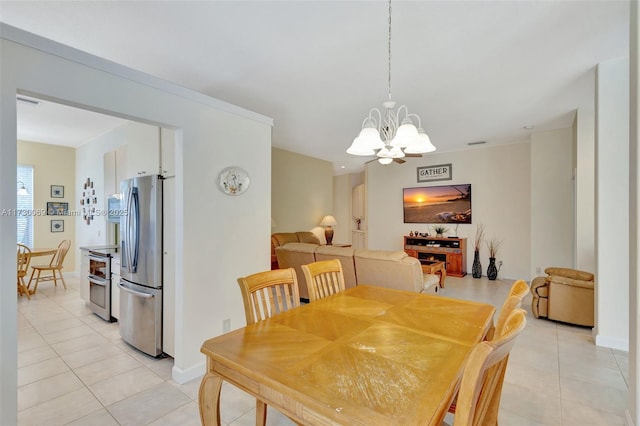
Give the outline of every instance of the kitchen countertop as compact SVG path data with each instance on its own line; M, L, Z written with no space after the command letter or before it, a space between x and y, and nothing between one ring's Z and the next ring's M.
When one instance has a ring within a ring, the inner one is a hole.
M80 247L80 250L85 250L87 251L101 254L114 256L119 251L119 245L99 245L95 246L86 246Z

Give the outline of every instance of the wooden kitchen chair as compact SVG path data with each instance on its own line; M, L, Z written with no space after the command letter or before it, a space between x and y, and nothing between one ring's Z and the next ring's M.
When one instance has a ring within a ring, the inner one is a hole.
M242 294L247 325L255 324L276 314L300 306L300 299L297 278L294 268L288 268L261 272L237 279ZM256 425L266 425L266 402L256 399Z
M25 282L25 278L28 272L29 265L31 258L31 250L26 245L18 243L17 246L17 290L19 295L26 295L30 300L30 295L27 286Z
M502 306L495 324L491 327L484 340L493 341L500 338L510 330L506 327L507 321L511 314L517 310L520 310L522 299L516 295L508 297ZM457 400L458 396L456 395L453 402L447 411L455 415L457 407Z
M457 406L453 426L472 426L497 425L501 393L509 355L517 337L526 325L526 312L522 309L516 309L507 319L504 326L505 334L491 341L484 341L475 346L471 353L464 369L460 387L457 398Z
M529 285L523 280L519 280L515 281L510 290L508 297L515 296L519 297L521 301L528 293L529 293L530 289Z
M28 288L31 289L31 284L34 279L34 275L38 272L35 278L35 284L32 293L35 294L39 282L53 280L56 287L57 287L57 280L56 271L65 289L67 288L61 271L63 267L63 263L71 244L70 240L64 240L59 244L56 252L48 265L36 265L32 266L32 271L28 285ZM41 275L43 272L51 272L51 275Z
M314 301L345 290L345 282L341 262L337 259L319 261L300 266L304 274L310 302Z

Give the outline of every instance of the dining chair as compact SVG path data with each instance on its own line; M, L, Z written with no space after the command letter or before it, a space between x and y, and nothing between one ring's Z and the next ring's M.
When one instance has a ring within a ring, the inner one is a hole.
M294 267L261 272L237 279L242 294L247 326L269 318L278 313L300 306L299 292L297 278ZM256 425L266 425L266 402L256 399Z
M503 383L509 356L517 337L526 326L526 312L522 309L518 309L510 314L504 325L504 334L491 341L483 341L474 347L465 366L462 377L457 399L457 406L453 426L474 426L497 425L499 408Z
M511 287L509 292L508 297L515 296L519 297L521 300L529 293L530 289L528 284L523 280L518 280L514 282L514 283Z
M44 281L54 281L54 284L57 288L57 280L56 271L65 289L67 288L62 273L63 263L71 244L70 240L63 240L58 246L56 251L48 265L33 265L28 287L30 289L35 274L35 284L33 290L34 295L37 290L39 282ZM44 272L51 272L51 275L40 275Z
M300 266L304 274L309 297L309 303L345 290L345 282L341 262L337 259L318 261Z
M518 280L512 287L508 297L503 304L498 315L498 318L488 331L485 340L490 341L495 340L505 334L505 327L507 320L512 313L521 307L523 297L528 293L528 286L523 280ZM457 409L457 395L448 409L449 413L455 414ZM522 291L522 286L520 283L521 281L527 289L526 293Z
M29 299L31 298L25 280L28 270L31 258L31 252L30 248L23 244L17 243L17 290L19 295L26 295Z
M486 340L492 340L497 328L502 325L510 313L514 310L520 307L523 299L529 292L529 285L523 280L517 280L511 287L506 299L500 311L498 318L488 331L486 336ZM515 298L517 300L511 300L511 298Z

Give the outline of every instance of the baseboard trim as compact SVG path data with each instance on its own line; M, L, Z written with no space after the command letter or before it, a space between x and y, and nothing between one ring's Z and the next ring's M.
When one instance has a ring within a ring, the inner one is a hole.
M624 339L606 336L601 335L597 334L595 338L595 342L596 346L606 347L607 348L620 350L628 352L629 350L629 339Z
M187 369L183 369L179 368L174 365L172 369L172 379L181 385L204 375L206 371L206 363L203 362L196 365Z

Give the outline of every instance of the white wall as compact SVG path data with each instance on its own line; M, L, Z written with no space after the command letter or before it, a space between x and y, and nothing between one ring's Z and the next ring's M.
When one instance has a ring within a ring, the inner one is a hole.
M176 353L173 375L176 380L183 381L204 373L205 359L199 350L203 340L222 333L222 321L229 317L233 329L244 324L243 304L236 283L236 277L270 268L269 250L271 183L270 159L271 149L271 119L168 83L8 26L1 23L0 58L0 182L15 182L16 156L16 94L20 92L100 112L114 113L122 117L178 129L176 176L176 213L178 225L176 232L178 251L182 256L177 259L176 305ZM1 285L0 294L0 424L15 424L17 401L16 303L15 288ZM0 282L11 282L15 276L15 219L4 215L0 220ZM216 177L220 170L231 165L243 167L252 178L252 186L242 196L227 196L216 188ZM0 185L0 203L3 208L15 208L15 185Z
M575 184L576 197L575 228L575 267L580 270L592 272L596 270L595 257L595 113L593 108L580 108L576 114L575 125L576 175Z
M544 272L545 268L552 266L574 268L574 215L573 147L573 128L555 130L531 134L531 267L529 276L533 277Z
M64 273L78 271L75 267L76 258L74 249L76 245L76 234L75 223L78 217L71 214L76 210L75 195L75 148L25 141L18 141L18 163L33 166L34 180L33 197L34 209L46 209L46 203L56 201L69 203L70 216L61 216L37 215L33 217L34 223L33 233L34 237L33 246L38 248L55 247L64 239L71 240L71 249L65 257L63 269ZM62 185L64 189L64 198L51 198L51 185ZM64 220L64 232L51 232L51 220ZM38 263L42 263L44 258L40 258Z
M403 235L408 235L411 230L427 231L427 225L403 224L402 189L408 187L433 186L447 184L472 184L472 204L473 224L459 225L457 233L459 237L473 238L477 223L485 224L487 238L495 237L503 242L496 258L504 262L498 278L530 279L530 240L531 218L530 185L530 161L529 142L495 147L488 147L449 153L429 153L419 159L409 158L405 164L400 165L393 163L385 167L373 161L367 168L368 248L403 250ZM417 183L416 167L445 163L452 163L453 180L429 183ZM467 272L471 273L473 258L472 245L468 239ZM485 274L488 263L488 253L485 245L481 251L481 260Z
M333 177L333 212L337 222L337 225L333 227L334 229L334 234L333 243L351 243L351 235L350 231L351 227L351 192L349 184L349 174L345 174L343 175Z
M596 135L596 254L597 264L596 305L596 344L628 351L629 337L628 333L629 257L628 253L629 235L629 59L617 59L600 63L597 68Z
M280 149L272 148L272 179L273 183L272 206L272 216L276 224L272 232L283 232L312 231L317 235L321 242L325 242L324 229L318 225L325 215L334 215L333 206L333 166L330 162ZM338 223L336 229L341 228L346 224ZM336 238L334 234L334 242L341 242Z
M629 394L630 407L626 414L628 425L640 425L640 393L640 377L638 371L638 366L640 362L640 353L638 346L638 326L640 319L638 308L640 303L637 285L640 280L640 252L639 248L640 240L640 226L638 226L638 217L640 217L639 193L640 189L640 175L638 167L640 160L640 152L638 148L640 136L640 129L638 125L640 118L640 89L639 85L640 77L639 57L640 33L638 26L640 15L640 9L637 2L631 2L630 37L630 128L630 190L629 194L630 210L629 233L630 237L629 300Z

